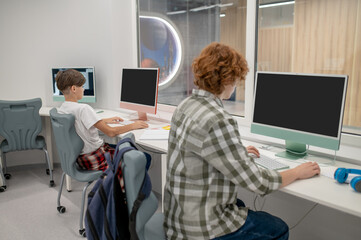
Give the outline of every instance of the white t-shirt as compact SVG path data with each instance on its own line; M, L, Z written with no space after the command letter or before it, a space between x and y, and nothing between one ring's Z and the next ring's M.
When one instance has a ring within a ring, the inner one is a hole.
M102 145L104 141L99 136L98 129L94 127L94 124L101 120L96 114L92 107L86 104L82 104L75 102L65 101L61 106L58 111L59 113L66 114L71 114L75 116L75 128L78 135L83 140L84 144L81 154L87 154L92 152L98 149Z

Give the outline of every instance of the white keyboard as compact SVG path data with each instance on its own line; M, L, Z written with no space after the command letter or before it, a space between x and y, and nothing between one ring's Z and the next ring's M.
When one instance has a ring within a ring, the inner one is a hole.
M122 121L119 121L108 124L109 126L116 127L120 125L124 126L126 125L130 125L128 124L134 123L134 121L126 120Z
M119 124L124 125L128 125L134 123L134 121L126 120L125 119L121 122L119 122Z
M267 169L276 170L284 169L289 168L289 166L285 164L281 163L276 160L271 158L264 155L262 155L258 158L254 158L255 163Z
M332 166L327 166L323 167L320 167L321 171L320 173L321 175L329 178L334 179L334 174L337 168Z

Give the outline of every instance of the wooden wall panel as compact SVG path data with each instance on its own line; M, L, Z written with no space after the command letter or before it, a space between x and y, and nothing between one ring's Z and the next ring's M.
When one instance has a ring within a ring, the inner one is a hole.
M246 52L246 17L247 5L246 0L240 0L236 1L229 1L232 2L237 2L231 7L226 7L228 8L220 11L227 15L221 19L220 24L220 42L224 43L232 47L238 51L244 56ZM236 92L236 100L240 101L244 101L245 95L245 85L243 81L240 86L237 87Z
M360 0L297 0L295 6L293 54L292 57L292 72L313 73L340 74L348 74L349 78L348 97L347 95L344 121L344 125L361 126L361 122L356 122L357 116L361 116L361 111L357 111L356 97L355 93L358 91L357 87L361 81L360 77L355 76L354 62L356 53L355 47L361 43L356 42L357 22L359 17L358 8Z
M269 71L336 74L349 74L349 80L344 121L344 126L361 127L361 0L296 0L294 12L294 22L293 26L269 28L260 28L258 34L258 70ZM220 41L230 45L245 54L246 12L246 0L239 0L237 7L226 9L226 17L221 19L221 36ZM243 100L242 93L243 89L238 89L237 100Z
M265 71L291 72L292 47L293 37L293 27L280 27L278 28L261 28L258 33L258 39L259 37L258 46L258 61L257 70Z
M352 126L356 126L361 127L361 0L359 0L357 6L357 19L355 29L355 34L354 49L352 57L353 57L352 74L351 74L348 92L349 101L348 102L348 117L349 119L348 124Z

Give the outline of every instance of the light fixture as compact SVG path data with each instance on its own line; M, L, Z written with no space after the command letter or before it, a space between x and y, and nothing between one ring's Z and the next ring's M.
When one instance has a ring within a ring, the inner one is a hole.
M220 15L221 18L226 16L226 14L222 13Z
M165 13L168 15L172 15L181 14L188 12L185 10L181 10L179 11L174 11Z
M218 4L206 6L203 6L195 8L190 9L191 12L196 12L209 9L217 7L223 8L221 7L228 7L233 5L233 3L227 3L225 4Z
M233 3L227 3L223 4L217 4L217 6L222 8L223 7L228 7L233 5Z
M295 1L288 1L286 2L282 2L272 3L259 5L259 8L263 8L274 7L285 5L288 5L295 4Z
M183 56L182 55L183 51L181 42L180 35L175 28L170 22L170 19L169 21L161 17L155 16L139 16L141 20L142 19L149 19L164 24L166 28L169 32L170 34L173 38L175 46L175 54L174 52L175 60L174 67L169 75L165 77L164 81L159 82L159 89L161 90L165 88L171 84L175 79L174 77L178 72L180 68Z
M210 5L208 6L203 6L195 8L190 9L191 12L196 12L209 9L216 7L218 5Z

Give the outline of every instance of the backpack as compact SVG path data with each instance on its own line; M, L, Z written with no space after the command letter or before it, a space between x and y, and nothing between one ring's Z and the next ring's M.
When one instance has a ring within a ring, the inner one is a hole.
M119 240L117 239L126 240L137 240L138 238L135 228L136 214L143 200L147 198L151 192L151 182L147 173L145 174L141 189L138 194L138 196L134 203L133 208L128 216L128 208L126 202L126 195L122 190L117 175L118 166L122 163L124 157L130 158L139 157L139 154L127 154L124 156L125 153L131 151L139 151L136 147L131 138L127 137L120 140L117 145L114 156L113 161L111 161L109 153L105 154L108 164L108 168L97 181L88 196L88 207L86 213L85 223L86 235L89 240ZM149 154L142 152L141 156L145 156L147 160L147 169L149 168L151 159Z

